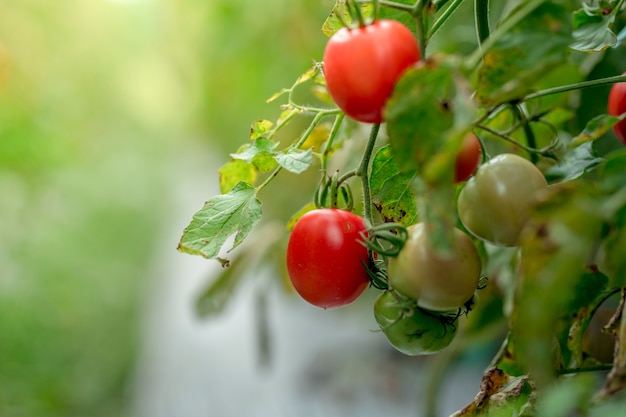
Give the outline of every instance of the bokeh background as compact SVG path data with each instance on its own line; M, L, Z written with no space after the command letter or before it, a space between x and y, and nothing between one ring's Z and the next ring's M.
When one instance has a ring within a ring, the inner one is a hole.
M425 362L396 356L380 335L372 331L371 296L353 308L324 313L278 291L263 293L257 288L271 286L273 271L257 271L221 318L201 320L194 315L194 297L220 268L214 263L175 252L180 234L202 202L218 191L217 169L247 138L252 120L277 117L280 109L264 100L294 80L321 57L325 39L319 28L332 6L331 0L63 0L1 0L0 5L0 417L146 416L277 416L419 415L418 394L425 384ZM452 375L448 387L470 385L443 402L448 414L473 398L487 355L467 358L468 368ZM307 201L273 188L264 196L267 213L291 213Z

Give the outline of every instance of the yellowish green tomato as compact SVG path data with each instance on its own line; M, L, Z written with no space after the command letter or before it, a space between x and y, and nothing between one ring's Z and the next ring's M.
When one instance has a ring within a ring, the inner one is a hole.
M471 299L478 285L482 267L480 257L472 241L465 233L458 229L453 229L453 243L449 253L441 254L432 247L426 223L417 223L407 228L408 238L397 257L389 258L387 271L390 286L416 301L418 306L425 309L435 311L446 311L458 309Z
M526 159L514 154L500 154L480 166L475 174L466 184L459 195L458 202L458 211L459 217L464 226L475 236L487 242L500 246L517 246L521 231L527 220L536 195L538 191L547 187L547 183L541 171L532 163Z
M391 345L404 354L414 356L438 353L449 345L456 335L458 323L458 317L452 319L446 316L428 312L420 309L413 303L398 300L391 291L386 291L379 295L374 304L374 313L375 319Z

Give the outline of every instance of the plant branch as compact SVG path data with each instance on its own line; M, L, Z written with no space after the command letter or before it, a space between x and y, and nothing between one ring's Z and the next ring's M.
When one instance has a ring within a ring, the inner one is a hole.
M369 167L371 158L375 145L380 128L380 124L374 124L372 127L366 148L355 174L361 178L364 207L364 218L368 223L373 225L371 197L371 192L369 182Z
M433 24L426 36L427 39L430 39L446 22L449 18L463 2L465 0L454 0L441 14Z
M489 10L489 0L474 0L474 15L478 41L479 45L482 45L487 39L490 35Z
M512 105L512 110L514 115L521 123L527 142L528 147L532 149L537 149L536 139L528 120L526 116L519 105ZM536 152L529 152L530 159L533 164L536 164L538 161L538 157Z
M500 132L481 124L475 124L475 127L480 129L491 134L511 143L520 148L531 154L536 154L545 157L555 159L553 153L548 150L543 150L534 148L526 145L519 142L515 139L504 133Z
M626 75L618 75L599 79L581 82L567 85L550 88L542 90L529 94L521 99L521 101L527 101L550 95L562 93L574 90L611 84L619 82L626 82Z

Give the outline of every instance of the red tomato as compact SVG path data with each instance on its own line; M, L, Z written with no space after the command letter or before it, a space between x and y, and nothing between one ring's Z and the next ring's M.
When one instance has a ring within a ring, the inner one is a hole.
M618 116L625 112L626 112L626 82L620 82L612 85L608 99L608 113L613 116ZM626 145L626 118L613 126L613 129L617 137L622 143Z
M325 308L339 307L354 301L368 287L370 280L364 265L368 263L368 250L359 242L362 238L360 233L367 231L363 218L348 211L336 209L318 209L309 212L302 216L293 228L288 244L286 258L288 272L295 289L305 300L314 305Z
M474 134L471 133L465 136L461 149L456 159L455 168L455 182L458 183L465 181L471 177L480 163L481 153L480 143Z
M354 29L342 28L329 39L324 52L324 73L328 91L339 108L355 120L368 123L381 123L383 119L382 112L386 102L390 96L397 81L406 70L420 59L420 52L415 38L409 29L401 23L391 20L378 20L372 24Z

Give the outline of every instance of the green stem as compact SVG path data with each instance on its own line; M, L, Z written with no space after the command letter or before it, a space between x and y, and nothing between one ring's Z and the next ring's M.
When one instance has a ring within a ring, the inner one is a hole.
M530 147L519 142L510 136L503 133L490 128L487 126L480 124L476 124L475 127L491 134L511 143L524 150L530 154L536 154L545 157L555 159L555 156L551 152L538 149Z
M599 365L586 367L574 368L565 369L557 370L556 373L558 375L563 375L579 373L588 372L606 371L611 369L613 365L611 364L601 364Z
M329 136L322 154L322 158L321 165L322 171L326 171L327 166L327 162L328 156L332 148L334 141L338 134L340 128L342 124L345 117L345 113L339 113L336 117L330 132Z
M292 147L296 149L300 149L306 140L312 133L315 128L320 123L323 118L330 114L328 112L321 112L317 113L306 130L297 142ZM273 170L265 180L258 186L256 188L257 193L261 191L264 188L282 171L282 167L279 165Z
M410 13L414 12L413 11L413 5L409 5L407 4L384 0L378 0L378 5L381 6L397 10L404 11ZM367 3L371 2L368 0L362 0L362 2Z
M580 89L599 86L621 82L626 82L626 75L618 75L589 81L585 81L567 85L550 88L542 90L529 94L521 99L521 101L527 101L550 95L557 94Z
M426 37L424 21L424 16L423 12L424 8L424 4L422 0L417 0L413 7L412 15L414 16L416 24L416 32L418 44L420 49L420 53L423 60L426 55L427 37Z
M487 39L490 35L489 10L489 0L474 0L474 12L475 22L478 40L479 45L482 45Z
M483 56L483 52L490 48L505 35L509 33L512 27L513 27L539 6L544 3L544 0L531 0L527 2L501 23L495 31L491 33L489 37L479 46L467 60L467 69L474 69L480 62Z
M427 40L431 38L449 18L463 2L465 0L454 0L441 14L433 24L429 30L426 36Z
M371 193L369 181L369 167L371 158L375 145L380 128L380 124L374 124L372 127L366 148L355 174L361 178L364 207L364 218L370 225L373 224Z
M512 110L514 115L521 123L527 142L528 147L532 149L537 149L536 139L531 127L526 116L522 110L519 105L513 105ZM530 159L535 165L538 161L538 156L536 152L529 152Z

